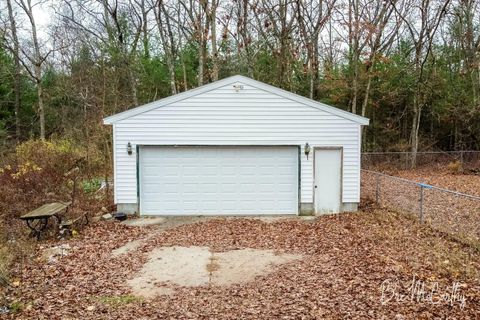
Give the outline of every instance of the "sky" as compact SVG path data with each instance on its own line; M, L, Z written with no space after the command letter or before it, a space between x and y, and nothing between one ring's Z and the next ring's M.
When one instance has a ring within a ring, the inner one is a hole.
M42 39L46 39L48 32L47 28L51 21L50 16L53 15L53 9L49 8L52 3L48 0L46 3L39 5L34 8L34 18L36 22L39 35Z

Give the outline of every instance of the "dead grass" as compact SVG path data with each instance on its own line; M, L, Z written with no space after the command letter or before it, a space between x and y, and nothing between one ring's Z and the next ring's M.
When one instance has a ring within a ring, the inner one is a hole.
M93 299L97 301L102 304L115 308L120 307L127 305L131 303L137 303L142 301L143 300L139 297L131 295L119 295L117 296L108 296L94 297Z

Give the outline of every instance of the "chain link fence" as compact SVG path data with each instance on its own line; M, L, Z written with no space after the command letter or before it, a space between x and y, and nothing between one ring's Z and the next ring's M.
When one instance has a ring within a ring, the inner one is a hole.
M464 168L468 169L480 167L480 151L443 151L441 152L418 152L416 156L416 166L419 167L434 164L444 165L445 166L452 162L459 161ZM397 169L409 169L411 164L412 152L366 152L362 154L362 168L367 169L374 170L377 168L387 168L391 167Z
M422 223L427 223L436 229L454 236L463 241L470 243L480 243L480 197L457 192L434 186L429 185L398 177L388 175L374 171L362 169L361 191L363 198L374 201L379 204L384 205L398 211L413 215Z

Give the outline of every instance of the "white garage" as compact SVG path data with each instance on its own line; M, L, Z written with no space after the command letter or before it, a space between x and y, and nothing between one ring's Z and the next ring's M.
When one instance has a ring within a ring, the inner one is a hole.
M360 195L360 156L361 126L369 124L367 119L242 76L234 76L105 118L104 122L113 126L114 178L114 196L119 211L149 215L258 215L326 213L356 210Z

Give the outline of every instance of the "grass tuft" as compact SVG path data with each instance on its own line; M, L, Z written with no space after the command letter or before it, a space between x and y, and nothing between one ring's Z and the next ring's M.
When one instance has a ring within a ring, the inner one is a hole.
M96 300L101 303L112 307L117 307L133 303L142 301L142 299L136 296L132 295L121 295L117 296L105 296L97 297Z

